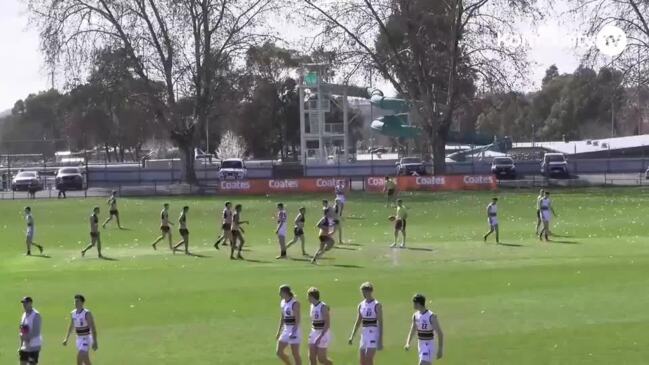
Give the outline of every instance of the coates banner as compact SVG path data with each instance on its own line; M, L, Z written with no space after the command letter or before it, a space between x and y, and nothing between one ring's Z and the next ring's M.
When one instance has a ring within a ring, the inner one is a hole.
M343 184L345 191L349 191L349 179L327 178L306 178L302 179L274 179L270 180L266 179L219 181L219 192L226 194L240 193L243 194L258 194L260 195L278 193L312 193L333 192L337 184Z
M491 175L450 175L446 176L407 176L392 178L396 181L397 189L401 191L442 191L465 190L495 190L497 187L496 179ZM365 182L365 190L371 192L383 192L386 178L380 177L368 177Z

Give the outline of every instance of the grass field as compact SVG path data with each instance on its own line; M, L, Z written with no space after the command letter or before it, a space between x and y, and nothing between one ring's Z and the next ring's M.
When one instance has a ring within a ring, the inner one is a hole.
M313 226L319 214L319 197L240 198L245 218L255 223L247 232L248 250L243 254L250 262L230 261L225 252L212 249L224 198L120 199L120 211L126 231L110 226L103 232L104 254L115 260L98 260L93 250L83 260L78 255L88 236L87 218L93 205L102 204L102 220L108 212L103 200L31 200L36 224L36 241L45 245L50 258L24 257L24 225L20 211L28 201L1 201L0 230L0 364L17 364L17 328L21 312L20 297L31 294L44 319L44 342L41 365L74 364L75 349L60 346L73 306L72 295L83 292L98 324L100 350L94 354L95 364L115 365L164 364L279 364L274 355L274 339L279 311L278 285L290 283L306 308L306 289L317 285L332 310L333 343L329 353L336 364L357 364L357 347L346 344L360 296L357 288L362 281L371 280L385 313L385 349L377 357L377 365L417 364L416 351L402 351L412 312L410 298L416 291L428 295L431 309L438 313L447 338L444 364L649 364L649 250L647 216L649 198L645 190L594 190L558 191L553 198L559 218L554 227L558 242L543 244L533 237L535 191L500 193L501 240L507 245L483 244L480 237L487 228L484 210L491 193L414 194L402 196L410 210L409 228L410 250L389 250L392 232L386 217L391 213L377 195L350 195L344 232L351 244L332 251L317 267L300 260L275 262L274 202L284 200L292 217L301 203L307 205L308 251L314 251L316 238ZM192 251L206 257L188 257L150 248L150 243L158 234L158 214L164 201L170 201L174 221L182 205L190 204L189 225ZM307 336L308 311L303 312L303 336ZM298 258L299 247L291 253ZM306 365L306 345L302 348Z

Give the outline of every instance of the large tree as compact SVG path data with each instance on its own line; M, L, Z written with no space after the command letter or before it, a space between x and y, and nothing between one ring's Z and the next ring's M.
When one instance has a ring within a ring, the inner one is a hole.
M471 94L472 82L484 89L507 89L525 78L524 72L526 68L525 45L514 36L505 36L516 34L515 21L524 19L533 20L540 16L534 0L457 0L441 1L419 0L302 0L311 11L313 20L322 26L325 42L343 54L352 64L369 63L405 98L409 101L417 123L423 128L426 139L432 146L435 173L443 173L445 169L445 146L455 111L466 93Z
M264 21L264 16L273 8L274 0L28 0L33 18L41 33L42 47L49 64L63 63L63 69L72 76L91 61L91 56L96 49L111 46L123 49L128 60L133 66L133 72L145 83L147 96L158 123L169 132L170 137L182 151L186 180L191 183L196 182L193 151L197 132L205 125L216 100L213 94L218 76L224 73L233 59L250 46L269 36L259 31ZM178 102L181 98L192 102L192 115L188 117L178 111ZM160 81L164 86L162 94L155 85Z

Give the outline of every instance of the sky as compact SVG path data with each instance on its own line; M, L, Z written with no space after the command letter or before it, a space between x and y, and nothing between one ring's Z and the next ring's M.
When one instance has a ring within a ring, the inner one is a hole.
M25 97L30 94L49 88L50 82L48 74L43 65L43 59L39 49L38 31L29 27L26 9L21 0L0 0L0 49L2 53L0 60L0 113L11 108L16 101ZM541 24L534 31L528 30L524 31L524 35L531 47L529 57L534 63L530 70L531 88L537 87L547 68L552 64L556 64L561 72L572 72L580 63L573 46L572 38L568 36L564 26L557 21L550 19Z

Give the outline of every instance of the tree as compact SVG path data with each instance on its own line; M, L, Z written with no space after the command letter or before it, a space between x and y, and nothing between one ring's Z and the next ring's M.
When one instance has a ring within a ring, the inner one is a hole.
M593 66L607 64L618 69L622 70L624 77L623 81L629 85L642 85L649 86L649 1L643 0L619 0L615 1L605 0L571 0L572 7L571 11L573 15L583 22L585 36L593 38L607 25L614 25L619 27L625 32L628 43L624 51L620 54L612 58L602 54L594 44L584 53L584 62Z
M217 157L222 160L233 158L244 158L246 154L246 145L243 139L231 131L227 130L221 137L217 150L216 148Z
M327 42L335 42L330 48L339 49L353 64L369 63L409 101L417 123L424 129L426 138L433 148L433 165L436 173L443 173L445 168L445 145L456 108L475 79L480 87L487 89L510 88L519 79L525 79L524 71L527 65L525 58L525 47L519 42L502 41L502 34L515 34L512 19L529 18L536 19L539 15L534 1L476 0L429 1L425 0L332 0L325 1L303 0L313 12L312 18L321 24Z
M33 18L41 33L41 45L48 63L53 64L62 61L67 74L73 75L90 62L93 51L108 46L123 49L133 71L142 81L146 88L146 95L158 124L167 130L172 140L183 153L185 179L192 184L196 182L193 152L197 130L202 130L216 101L213 94L218 76L227 70L233 58L238 57L248 46L269 37L260 30L264 16L273 9L275 0L33 0L28 1ZM179 99L189 99L193 105L192 115L186 118L177 111ZM159 82L165 85L161 93L155 85Z

